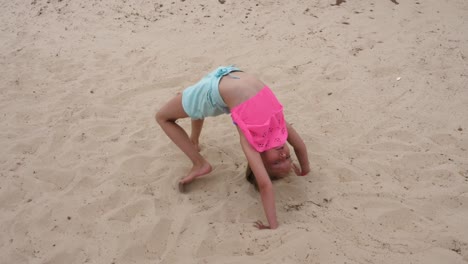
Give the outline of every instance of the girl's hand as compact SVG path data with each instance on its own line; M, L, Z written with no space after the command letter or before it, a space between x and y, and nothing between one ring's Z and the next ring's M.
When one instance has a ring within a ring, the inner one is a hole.
M265 225L260 221L256 221L258 222L255 222L254 226L259 229L261 230L264 229L271 229L270 226Z
M309 172L309 170L307 170L301 171L297 165L293 163L292 165L295 173L298 176L304 176L308 174Z

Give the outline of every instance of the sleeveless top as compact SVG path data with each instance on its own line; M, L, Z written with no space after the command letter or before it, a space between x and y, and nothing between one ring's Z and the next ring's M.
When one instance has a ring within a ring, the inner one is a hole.
M267 85L255 95L242 103L231 109L231 117L233 121L240 129L250 144L256 151L261 152L284 145L287 139L288 135L283 113L283 107L271 90Z

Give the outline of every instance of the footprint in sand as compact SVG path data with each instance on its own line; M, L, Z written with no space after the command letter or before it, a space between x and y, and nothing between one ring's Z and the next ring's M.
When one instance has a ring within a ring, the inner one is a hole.
M443 146L462 146L462 144L465 148L468 147L468 145L466 141L461 140L450 134L435 134L431 136L430 139L437 144Z
M124 184L133 185L142 185L147 184L155 180L153 173L151 169L151 165L155 160L154 156L131 155L131 156L127 158L121 162L120 169L116 171L115 177L118 177Z
M338 64L330 63L332 64L327 65L322 69L322 73L319 78L319 80L326 82L337 82L345 80L348 77L349 73L345 66Z
M120 247L119 252L122 252L121 256L116 259L116 263L146 263L153 262L162 256L166 250L168 238L171 233L171 229L172 221L166 218L161 218L154 227L146 225L120 237L119 241Z
M111 194L96 198L97 199L87 201L87 204L78 209L78 213L81 215L85 215L90 218L97 218L102 216L110 212L129 199L129 195L119 189Z
M422 225L418 224L423 221L423 219L407 208L399 208L383 213L378 217L377 222L381 223L384 226L396 230L402 230L410 232L422 231Z
M149 212L150 213L153 213L153 203L151 200L145 199L133 202L119 209L115 212L110 215L108 219L110 220L126 222L129 223L136 218L140 216L147 216Z
M66 188L73 180L75 177L75 172L71 170L48 169L38 169L34 172L33 176L38 180L44 183L46 183L53 187L56 190L62 190Z

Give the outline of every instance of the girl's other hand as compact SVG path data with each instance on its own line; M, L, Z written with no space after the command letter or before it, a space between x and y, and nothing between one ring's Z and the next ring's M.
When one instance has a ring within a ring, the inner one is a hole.
M258 222L255 222L254 226L259 229L261 230L264 229L270 229L270 226L265 225L260 221L256 221Z
M297 165L293 163L292 165L295 173L298 176L304 176L308 174L309 172L309 170L301 171L301 170Z

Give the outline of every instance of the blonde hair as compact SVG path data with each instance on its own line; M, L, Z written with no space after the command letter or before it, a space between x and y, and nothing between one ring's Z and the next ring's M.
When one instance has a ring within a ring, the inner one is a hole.
M248 164L247 163L246 174L246 180L254 186L257 191L259 191L259 189L257 181L254 173ZM273 176L268 173L270 180L273 181L278 180L278 178Z

